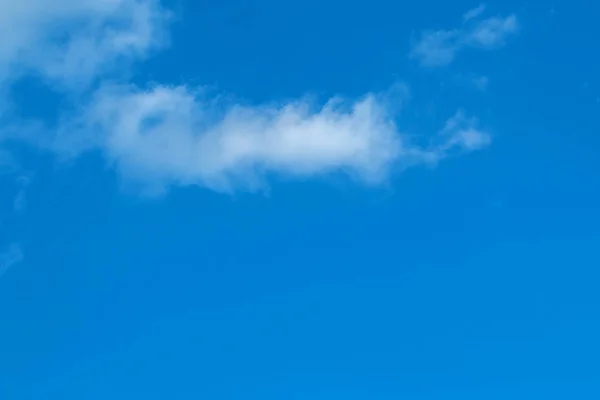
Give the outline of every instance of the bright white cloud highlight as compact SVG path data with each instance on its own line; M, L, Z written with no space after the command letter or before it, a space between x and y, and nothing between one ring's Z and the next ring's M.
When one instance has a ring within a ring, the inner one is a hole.
M369 94L354 102L332 99L321 107L313 107L309 101L297 101L279 105L223 107L203 99L188 88L159 86L144 91L126 85L101 91L77 120L78 129L68 129L76 134L95 132L89 139L95 148L101 148L109 159L129 178L151 185L198 185L227 192L240 187L252 189L261 186L266 175L273 174L296 178L307 178L341 171L367 184L377 184L386 180L393 168L435 163L454 152L463 152L479 149L489 143L489 134L476 129L476 120L467 119L461 114L450 120L433 144L419 147L411 143L406 135L400 133L394 123L394 108L385 95ZM66 132L57 143L65 150L73 143Z
M499 16L475 21L486 9L483 5L466 13L464 17L465 24L462 28L450 30L424 31L412 45L410 57L418 61L424 67L439 67L448 65L453 62L459 52L468 48L474 48L490 50L504 46L509 37L516 34L518 30L518 23L517 18L514 14L504 17Z

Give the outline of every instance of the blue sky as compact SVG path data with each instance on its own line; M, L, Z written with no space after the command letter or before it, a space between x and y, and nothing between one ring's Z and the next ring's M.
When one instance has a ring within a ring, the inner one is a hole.
M600 157L600 97L599 6L584 0L478 2L426 0L420 2L313 0L295 1L253 0L96 0L83 3L70 0L0 0L0 399L462 399L597 399L600 395L600 271Z

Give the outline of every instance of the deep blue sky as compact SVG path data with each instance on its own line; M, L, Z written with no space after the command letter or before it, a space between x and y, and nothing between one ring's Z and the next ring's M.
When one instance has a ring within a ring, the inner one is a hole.
M464 45L446 65L426 66L410 54L424 33L431 30L465 30L461 15L479 4L468 1L209 0L178 0L161 3L172 11L168 45L118 70L94 75L91 86L76 90L40 79L41 73L3 79L12 107L9 119L45 121L53 132L80 97L86 99L107 81L130 82L138 86L169 85L209 86L211 91L253 105L312 96L319 102L338 94L352 99L402 83L410 92L396 121L400 130L422 137L439 128L461 108L493 139L487 147L450 156L435 165L391 170L383 183L365 184L333 171L292 178L267 174L261 190L216 191L195 175L193 183L176 181L156 196L139 189L159 174L134 184L119 162L96 150L67 159L41 139L0 139L0 145L13 161L0 177L0 250L5 251L0 283L0 399L371 399L600 399L600 185L600 46L599 6L586 1L490 1L479 19L515 15L519 27L493 49Z

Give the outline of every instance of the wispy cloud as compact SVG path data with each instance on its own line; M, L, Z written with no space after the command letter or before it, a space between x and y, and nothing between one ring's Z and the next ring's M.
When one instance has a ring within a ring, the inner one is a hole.
M30 177L23 175L17 178L17 182L19 186L19 189L13 200L13 207L14 211L19 213L24 211L27 207L27 197L26 195L27 189L31 181Z
M483 92L487 91L488 87L490 83L490 78L485 75L480 75L471 73L469 74L457 74L454 79L457 84L461 86L477 90Z
M24 256L20 245L16 243L12 243L4 252L0 254L0 278L12 267L22 261Z
M40 136L36 129L12 129L9 137L35 143L60 154L80 154L87 149L99 149L126 177L157 188L173 185L198 185L221 191L260 187L267 176L274 174L294 178L312 178L334 173L344 173L365 184L379 184L386 181L394 169L437 162L452 154L476 150L489 141L489 134L474 128L474 120L465 118L460 128L446 128L432 136L431 143L418 146L396 127L398 107L387 94L367 93L356 99L333 98L322 104L300 99L261 105L233 104L205 96L199 88L160 85L144 88L122 84L106 84L107 78L119 82L127 81L126 68L132 61L142 59L166 42L169 14L158 0L99 0L86 2L24 0L0 4L0 32L8 39L0 42L0 85L8 85L21 74L34 73L62 90L69 90L79 95L80 110L64 118L60 126L49 129L58 133L56 137ZM424 39L424 47L437 49L434 63L448 63L453 58L457 44L475 46L476 41L489 46L491 35L503 28L495 23L491 28L473 27L466 36L462 31L440 31ZM15 209L25 207L20 197L15 200Z
M476 7L470 10L463 14L463 21L466 22L479 17L480 16L485 12L487 6L484 2Z
M491 142L491 136L487 133L482 132L477 126L478 122L476 118L466 116L463 110L458 110L455 115L447 120L441 132L441 137L446 139L440 147L446 153L454 149L460 149L477 150L487 147Z
M408 136L401 133L394 123L397 105L390 103L385 94L370 93L355 101L334 98L319 107L304 99L277 105L250 106L217 104L198 95L196 91L183 87L157 86L145 91L128 85L101 91L67 131L79 134L94 132L90 138L127 177L157 185L199 185L217 190L229 191L238 188L255 188L263 183L264 177L273 174L294 178L309 178L335 172L343 172L366 184L377 184L385 182L393 168L436 163L454 151L461 152L476 150L489 141L487 133L475 130L471 120L461 122L471 127L471 140L466 140L463 127L445 128L441 134L436 136L430 146L419 147L411 143ZM61 138L68 147L69 137L65 135Z
M515 15L510 15L506 17L495 17L484 20L480 22L472 29L468 33L464 39L466 44L475 47L480 47L486 49L493 49L505 45L507 38L517 32L518 28L517 19Z
M137 58L145 57L148 52L164 43L165 39L164 25L168 19L168 13L154 0L100 0L88 1L56 0L21 0L0 2L0 83L24 73L33 72L53 82L72 89L82 89L96 77L113 69L116 64L122 64Z
M417 60L422 66L431 67L444 66L450 64L454 59L457 52L463 45L463 33L459 30L439 30L437 31L427 31L422 33L417 41L412 46L410 54L411 58Z
M26 209L27 205L27 202L24 189L21 189L17 194L14 199L13 201L13 205L14 211L18 212L22 212Z
M459 52L467 48L474 48L490 50L504 46L508 38L517 33L519 27L517 18L513 13L505 17L498 16L476 21L485 10L483 5L466 13L463 18L465 22L461 28L449 30L423 31L412 45L410 53L410 57L426 67L439 67L448 65L453 62Z

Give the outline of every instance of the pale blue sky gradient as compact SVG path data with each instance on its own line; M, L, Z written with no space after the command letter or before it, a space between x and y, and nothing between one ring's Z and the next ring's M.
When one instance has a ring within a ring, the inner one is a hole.
M417 2L316 0L292 1L97 0L84 6L69 0L0 2L0 76L0 400L154 399L417 399L598 399L600 395L600 186L600 46L599 5L584 0L475 2L427 0Z

